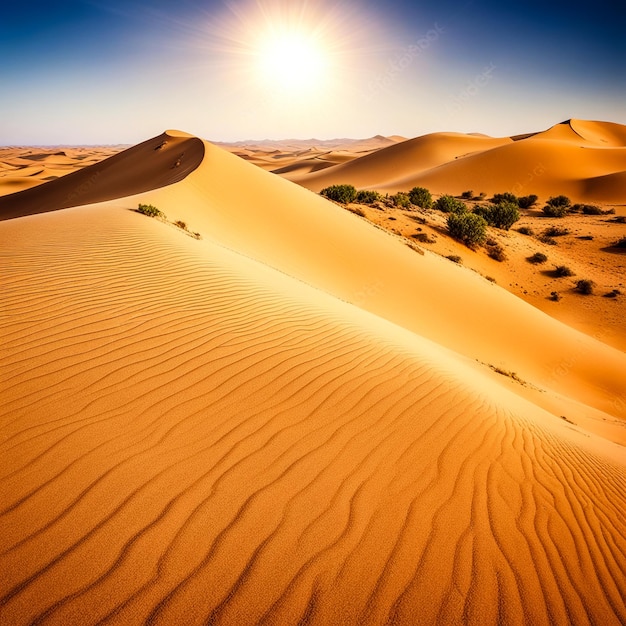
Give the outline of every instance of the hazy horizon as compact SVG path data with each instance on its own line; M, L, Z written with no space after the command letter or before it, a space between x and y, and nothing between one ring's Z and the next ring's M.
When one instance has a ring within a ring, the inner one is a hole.
M0 145L112 145L137 143L172 127L212 140L226 142L295 139L367 138L378 134L411 137L439 131L476 132L499 137L539 131L570 118L626 123L624 70L626 46L620 33L624 21L617 6L601 1L593 6L556 2L547 7L532 2L502 6L490 0L463 2L429 0L418 4L392 0L383 8L370 1L298 3L275 0L189 1L172 6L163 0L132 3L70 0L57 10L42 2L5 8L0 31L1 58L8 60L0 70Z

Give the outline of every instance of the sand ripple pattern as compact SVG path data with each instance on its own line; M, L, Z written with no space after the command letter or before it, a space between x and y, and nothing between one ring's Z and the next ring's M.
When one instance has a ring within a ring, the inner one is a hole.
M39 216L36 234L14 221L2 251L3 285L0 432L0 624L281 624L626 624L626 487L623 469L596 457L541 424L537 416L508 409L484 388L472 389L462 376L463 368L424 342L403 346L371 317L220 248L174 233L165 225L128 212L97 209L75 222L72 232L60 231L62 214Z

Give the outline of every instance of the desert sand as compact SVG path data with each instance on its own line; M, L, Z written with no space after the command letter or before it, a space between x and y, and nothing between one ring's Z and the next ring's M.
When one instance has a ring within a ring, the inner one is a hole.
M0 433L0 624L617 624L626 622L623 581L626 577L626 352L549 315L472 270L377 226L249 161L209 143L177 131L171 131L58 178L0 197L0 228L3 286ZM592 123L573 124L522 140L443 135L418 167L438 170L481 158L531 158L516 147L543 141L569 155L578 142L594 143L570 188L588 194L599 177L609 177L607 198L618 189L621 130ZM335 153L336 164L306 175L317 181L417 142L411 139L341 161ZM156 205L167 218L153 219L134 211L140 202ZM371 165L379 184L396 185L382 176L385 159ZM406 182L422 174L388 167ZM21 162L14 151L3 172ZM39 160L62 161L60 153Z

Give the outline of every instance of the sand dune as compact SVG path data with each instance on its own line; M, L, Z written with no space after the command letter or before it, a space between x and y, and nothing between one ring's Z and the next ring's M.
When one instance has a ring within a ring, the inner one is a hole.
M626 127L612 123L569 120L544 131L519 138L498 140L483 137L440 133L417 138L379 151L373 154L321 172L294 176L289 178L316 192L331 184L351 183L356 186L394 192L424 185L435 193L459 194L466 190L482 191L488 194L511 191L519 195L534 193L546 198L551 195L566 194L578 201L626 202L626 198L621 178L626 169Z
M8 219L126 196L180 181L201 162L204 152L204 143L195 137L175 131L169 131L164 134L122 152L101 162L82 169L58 181L52 181L45 186L25 190L10 198L0 197L0 219Z
M577 411L624 426L623 377L626 355L557 323L478 276L427 253L421 255L328 202L211 145L172 132L167 139L197 156L194 167L165 187L172 158L142 165L163 136L113 157L82 200L118 194L103 204L58 210L45 191L67 198L75 173L31 191L0 200L3 213L24 215L0 223L3 286L0 433L0 624L45 624L377 624L618 623L626 621L622 581L626 575L626 533L623 447L572 423ZM138 200L156 203L171 220L183 219L204 238L192 239L181 228L134 213ZM514 369L539 391L494 373L475 359ZM568 421L540 406L542 397L568 409ZM142 168L130 184L126 170Z

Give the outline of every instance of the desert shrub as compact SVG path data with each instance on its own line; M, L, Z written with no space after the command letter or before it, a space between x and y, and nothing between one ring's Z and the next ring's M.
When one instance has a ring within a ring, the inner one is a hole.
M356 201L357 203L366 204L373 204L373 203L381 200L382 196L378 192L370 190L360 190L357 192Z
M590 235L586 235L582 236L578 236L577 239L582 240L590 241L594 239L594 236Z
M436 243L436 239L432 237L427 233L417 233L410 236L421 243L431 244Z
M615 298L619 295L621 295L621 291L617 289L613 289L612 291L605 294L604 295L605 298Z
M447 226L451 236L463 242L469 247L474 247L483 243L486 237L487 222L481 217L472 213L457 213L451 212L447 219Z
M529 208L535 205L538 199L538 195L531 194L531 195L519 197L518 202L519 207L525 209Z
M617 223L626 223L626 216L618 216L611 221L613 221Z
M495 284L497 282L495 278L491 276L485 276L486 280L490 282Z
M572 212L581 212L586 215L601 215L605 212L597 205L583 204L575 204L572 208Z
M443 195L433 204L434 208L443 212L448 213L452 213L459 214L467 212L467 207L465 203L449 195Z
M608 215L614 215L616 212L615 208L611 208L604 211L603 210L603 214Z
M467 200L471 200L473 197L473 191L471 190L466 190L468 191L463 191L461 195L461 198Z
M586 279L581 279L576 282L575 290L580 293L584 295L589 295L593 293L593 289L595 284L592 280Z
M519 206L518 202L518 198L513 194L509 192L500 193L496 194L489 200L491 203L498 204L506 202L514 204L515 206Z
M541 242L548 245L557 245L557 241L553 238L544 234L541 235L536 238Z
M524 226L519 228L516 230L521 234L530 236L534 234L534 231L529 227Z
M462 259L460 256L456 255L448 255L446 258L453 262L458 264L462 264Z
M415 205L426 209L431 208L432 204L432 196L429 190L425 188L421 187L413 187L409 192L410 202Z
M547 202L547 206L558 207L570 207L571 203L570 199L564 195L560 195L555 197L550 197Z
M531 256L527 258L527 261L533 264L541 264L546 262L548 258L545 254L540 252L536 252Z
M543 235L547 237L554 237L563 236L569 234L569 229L562 227L552 226L544 230Z
M622 237L622 238L614 242L613 246L615 247L622 248L626 248L626 237Z
M548 217L556 217L561 218L565 216L568 212L568 207L559 205L545 205L542 210L544 214Z
M514 223L520 219L520 214L517 205L511 202L503 201L499 203L489 206L474 208L474 213L482 216L490 225L500 229L509 230Z
M485 243L486 250L489 257L497 261L501 262L505 261L507 257L504 248L496 241L492 239L488 239Z
M408 194L403 192L399 192L392 196L392 200L395 207L403 208L407 208L411 206L411 202Z
M178 220L174 222L174 225L182 229L183 230L187 230L187 226L185 222L180 220Z
M147 204L143 204L139 203L137 211L142 214L151 217L155 217L164 219L165 217L164 213L159 210L159 209L152 205Z
M574 273L569 267L562 265L560 265L555 267L554 274L557 277L569 277L574 275Z
M560 294L556 291L552 291L550 296L550 300L555 301L560 301L561 299L561 298Z
M347 204L355 201L357 197L357 191L353 185L345 184L338 185L333 185L321 190L320 194L330 199L340 203Z

